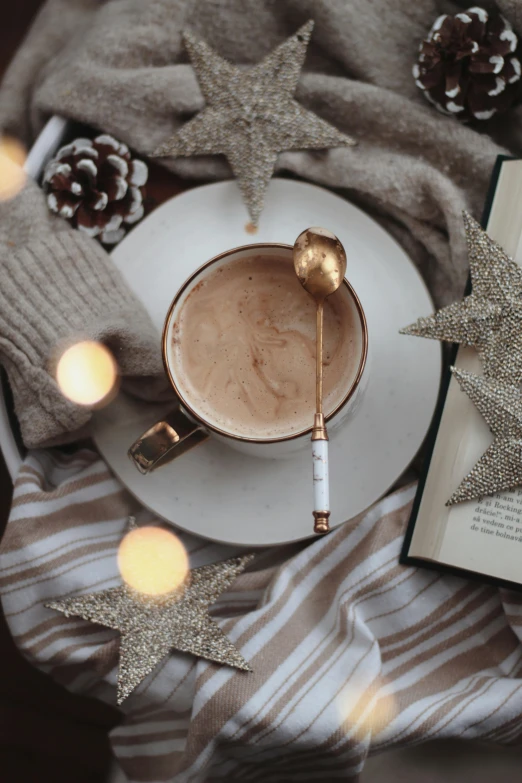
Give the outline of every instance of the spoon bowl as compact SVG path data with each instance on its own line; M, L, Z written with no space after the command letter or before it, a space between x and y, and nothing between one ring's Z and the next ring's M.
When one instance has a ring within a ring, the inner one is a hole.
M347 262L345 250L338 238L332 232L320 227L311 227L302 232L295 242L293 254L295 272L302 286L317 302L322 301L337 290L343 281L346 271Z

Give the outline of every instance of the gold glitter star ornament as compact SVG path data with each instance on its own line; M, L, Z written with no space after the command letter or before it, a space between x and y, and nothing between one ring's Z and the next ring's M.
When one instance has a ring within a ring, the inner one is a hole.
M70 616L76 616L119 631L121 635L117 701L120 705L134 689L172 649L177 650L243 670L250 671L249 665L216 623L208 614L208 609L253 559L252 554L192 569L185 585L173 593L162 596L148 596L136 592L126 585L94 593L50 601L46 606Z
M208 154L225 154L238 183L253 223L257 223L263 208L265 193L273 173L278 153L284 150L320 149L354 145L355 141L298 103L294 97L314 23L309 21L258 64L252 67L239 67L222 58L211 47L188 32L184 33L184 42L206 103L206 108L186 124L170 139L153 152L153 156L183 157Z
M464 501L490 495L522 485L522 393L518 387L470 373L453 367L452 372L463 390L475 405L486 421L494 437L493 442L463 481L446 504L451 505Z
M486 233L469 214L464 213L464 223L468 248L472 293L461 301L454 303L430 316L422 318L404 329L400 333L459 343L476 348L483 363L485 376L513 384L522 384L522 269Z

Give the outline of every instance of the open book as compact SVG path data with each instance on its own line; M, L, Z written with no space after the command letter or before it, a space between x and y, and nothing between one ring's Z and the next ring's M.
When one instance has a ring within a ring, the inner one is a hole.
M522 588L522 487L479 500L466 501L450 507L446 506L447 501L493 440L485 420L449 372L445 382L446 393L439 414L438 428L432 439L432 448L416 498L401 557L402 563L465 571L467 576L479 577L515 588ZM522 266L522 160L500 157L495 167L483 225L492 239L496 240L515 261ZM482 375L481 362L474 348L459 347L452 363L461 369Z

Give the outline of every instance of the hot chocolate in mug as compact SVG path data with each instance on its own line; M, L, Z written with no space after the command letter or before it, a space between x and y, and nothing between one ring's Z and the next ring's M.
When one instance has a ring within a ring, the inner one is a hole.
M180 403L178 408L144 433L129 449L129 455L141 472L146 473L211 437L249 456L276 458L288 456L310 443L315 408L315 302L301 287L293 269L293 249L291 245L262 243L245 246L227 251L211 259L186 280L172 301L165 320L162 338L162 356L167 375ZM363 308L352 286L345 279L338 291L327 300L325 308L325 418L331 435L355 412L357 400L362 390L368 351L368 331Z

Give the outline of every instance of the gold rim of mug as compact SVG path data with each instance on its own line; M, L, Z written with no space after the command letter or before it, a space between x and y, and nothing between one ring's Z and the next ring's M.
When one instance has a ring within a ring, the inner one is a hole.
M262 444L269 444L293 440L312 433L313 421L310 427L290 435L264 439L233 434L210 423L194 410L179 389L171 371L167 356L167 342L171 317L181 296L197 277L206 269L227 257L246 251L269 249L278 249L293 252L293 246L281 243L256 243L248 245L243 245L220 253L199 267L183 284L176 294L168 310L164 324L162 338L162 354L163 362L167 376L181 404L204 428L222 436L239 441ZM366 317L360 301L355 291L349 282L344 278L343 283L347 288L356 306L362 329L362 351L356 376L346 394L334 410L325 417L326 422L330 421L348 402L356 391L362 377L366 363L368 350L368 334Z

